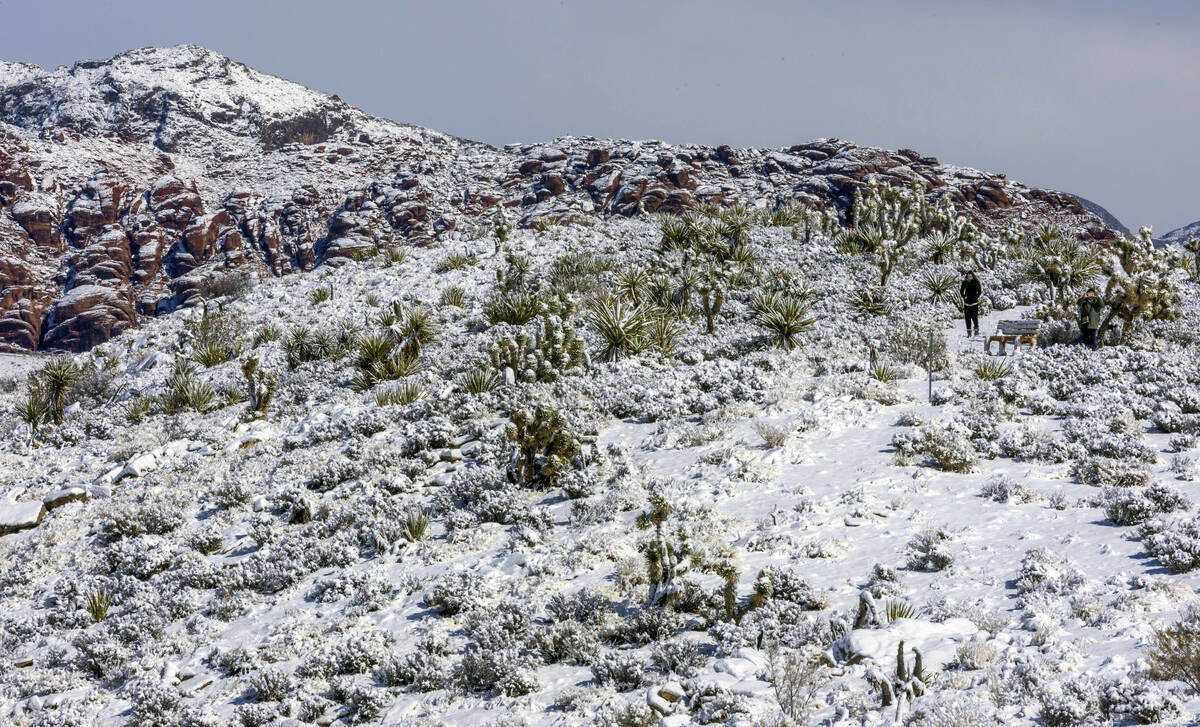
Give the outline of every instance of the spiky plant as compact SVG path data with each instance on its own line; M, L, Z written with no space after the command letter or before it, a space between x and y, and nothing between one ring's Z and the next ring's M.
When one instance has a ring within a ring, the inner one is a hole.
M475 265L478 261L478 257L474 254L462 252L453 252L437 264L435 271L441 273L461 269Z
M168 382L168 390L162 400L162 407L165 412L172 413L189 408L202 413L208 411L213 405L217 397L216 392L209 384L195 380L194 376L195 370L187 360L177 359L171 376Z
M931 270L925 272L921 278L921 285L928 291L933 302L941 302L956 290L957 278L952 273Z
M656 351L661 355L668 358L674 356L676 343L683 334L685 329L678 317L665 310L660 310L653 311L649 316L649 323L645 331L645 341L646 346Z
M401 405L408 405L426 397L425 389L417 382L407 381L381 389L375 395L375 401L378 406Z
M929 256L931 262L936 265L940 265L959 248L959 242L954 236L942 231L937 231L924 239L924 247Z
M32 442L36 433L41 427L52 419L52 408L49 400L39 387L31 384L27 389L25 396L17 403L16 412L21 421L28 425L30 429L30 442Z
M282 329L273 323L268 322L260 327L256 333L253 342L252 347L256 348L265 343L277 341L281 339L283 335Z
M55 424L61 423L64 411L69 404L70 393L73 386L79 380L83 373L82 369L65 356L53 358L37 372L36 376L40 390L45 397L50 407L50 416Z
M864 314L877 317L889 315L892 311L892 305L887 301L885 292L882 288L867 287L858 289L852 301L852 305L859 311Z
M895 600L889 600L885 602L881 615L889 622L902 618L907 619L914 619L918 617L919 613L918 609L911 604L903 601Z
M372 292L368 292L363 301L370 307L379 307L382 302L380 298L377 293Z
M1010 374L1012 370L1011 364L1006 361L986 360L978 363L975 367L974 371L978 378L984 381L995 381L1003 378Z
M439 305L443 307L450 306L461 308L465 307L466 296L466 292L462 287L456 286L452 286L442 290L439 300Z
M437 325L430 310L424 306L418 305L406 309L397 301L393 301L392 305L397 321L390 327L389 332L401 350L408 354L417 355L423 347L435 341L437 336Z
M495 390L499 385L499 378L495 372L483 367L478 367L467 372L459 377L459 386L468 393L475 395L489 392Z
M870 366L868 370L868 377L885 384L891 384L899 379L899 372L892 366L886 362L875 361Z
M649 281L649 276L645 269L630 265L618 275L617 292L623 298L631 302L640 302L644 294Z
M766 330L773 346L790 351L796 346L798 336L812 328L816 321L809 316L810 309L804 302L792 297L775 299L770 305L757 312L754 320L757 325Z
M493 325L504 323L515 325L523 325L534 319L541 311L541 304L536 295L530 292L517 291L499 295L484 305L484 309L489 321Z
M208 341L197 346L192 352L191 356L192 360L207 368L229 361L237 356L237 352L232 346L225 342L215 341Z
M389 336L379 333L372 333L359 338L357 345L357 351L354 364L360 371L372 371L379 364L390 357L396 346L395 341Z
M586 318L603 339L606 345L602 358L607 361L616 361L628 355L636 353L644 346L643 338L651 323L642 305L631 305L614 296L596 302L588 312Z
M397 266L403 264L407 258L407 254L405 250L398 248L388 248L381 257L381 263L384 267Z
M87 603L87 608L92 618L94 623L99 623L104 621L112 604L111 595L105 590L99 589L88 594Z
M410 376L424 370L424 364L415 353L399 352L388 356L374 365L371 370L379 380L393 380Z
M694 248L699 241L701 236L700 229L694 218L672 215L662 215L659 221L661 235L660 240L663 251Z
M132 424L140 424L153 411L153 401L150 397L144 396L137 396L126 405L125 410L126 415Z
M320 304L332 299L333 295L332 285L327 286L320 286L309 293L309 302L314 305Z
M414 510L407 513L405 520L404 537L410 542L416 542L426 540L429 521L428 514L423 510Z

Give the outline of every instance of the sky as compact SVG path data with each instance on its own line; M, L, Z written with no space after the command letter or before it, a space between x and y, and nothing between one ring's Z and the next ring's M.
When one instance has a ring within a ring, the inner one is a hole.
M130 48L196 42L260 70L330 93L374 114L498 145L545 140L565 134L776 148L828 136L886 148L912 148L943 161L1000 173L1029 185L1068 191L1102 204L1132 229L1149 224L1159 234L1200 219L1200 3L1194 0L952 1L864 0L860 2L615 0L540 0L340 2L48 0L0 0L0 58L51 67L107 57Z

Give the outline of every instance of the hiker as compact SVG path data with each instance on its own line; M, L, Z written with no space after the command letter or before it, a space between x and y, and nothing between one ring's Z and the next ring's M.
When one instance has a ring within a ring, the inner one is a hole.
M963 309L968 338L977 336L979 332L978 313L982 287L980 282L973 272L967 272L965 277L960 286L960 294L963 300Z
M1082 335L1082 342L1088 345L1093 350L1098 349L1098 334L1105 306L1105 302L1099 298L1096 288L1090 288L1079 301L1079 322Z

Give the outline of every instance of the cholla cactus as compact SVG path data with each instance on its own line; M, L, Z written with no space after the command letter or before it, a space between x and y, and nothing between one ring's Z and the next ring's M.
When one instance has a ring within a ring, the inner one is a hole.
M532 413L524 407L513 410L506 431L508 439L516 444L510 469L516 481L525 486L533 487L552 486L565 471L569 463L581 450L580 442L570 429L567 420L558 410L546 405L538 405Z
M664 530L664 526L673 509L662 494L655 492L650 495L649 501L650 509L639 514L636 520L637 527L641 529L654 528L654 538L643 546L647 567L650 590L646 605L668 605L678 593L678 585L674 581L677 569L686 557L686 547L668 542Z
M1200 238L1190 237L1183 245L1184 250L1192 254L1192 260L1186 265L1193 280L1200 280Z
M248 404L247 415L252 419L261 419L266 417L267 410L273 398L277 384L277 376L269 375L259 369L259 361L257 357L251 357L243 363L242 372L245 379L246 395Z
M515 336L505 336L488 348L492 366L507 379L506 369L512 371L511 380L527 383L539 381L553 381L567 371L582 371L591 367L583 338L577 336L573 325L565 324L559 316L546 313L541 316L541 326L532 337L523 331Z

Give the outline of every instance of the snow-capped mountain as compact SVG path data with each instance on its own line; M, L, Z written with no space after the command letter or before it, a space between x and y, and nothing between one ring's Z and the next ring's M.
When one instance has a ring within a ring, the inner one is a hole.
M1193 237L1200 237L1200 221L1197 221L1166 233L1160 237L1161 240L1175 243L1182 243Z
M1109 239L1113 232L1069 195L1036 189L906 150L890 151L824 139L775 150L693 146L569 137L542 144L496 148L372 117L331 96L261 73L204 48L182 46L129 51L104 61L84 61L48 72L25 63L0 65L0 345L7 350L83 349L135 324L138 318L195 302L202 282L220 271L241 270L259 277L309 269L378 246L427 243L487 226L498 209L505 209L517 224L686 210L701 204L773 206L791 200L842 211L863 182L877 177L898 184L922 181L933 198L947 195L987 230L995 231L1011 219L1053 219L1089 239Z

